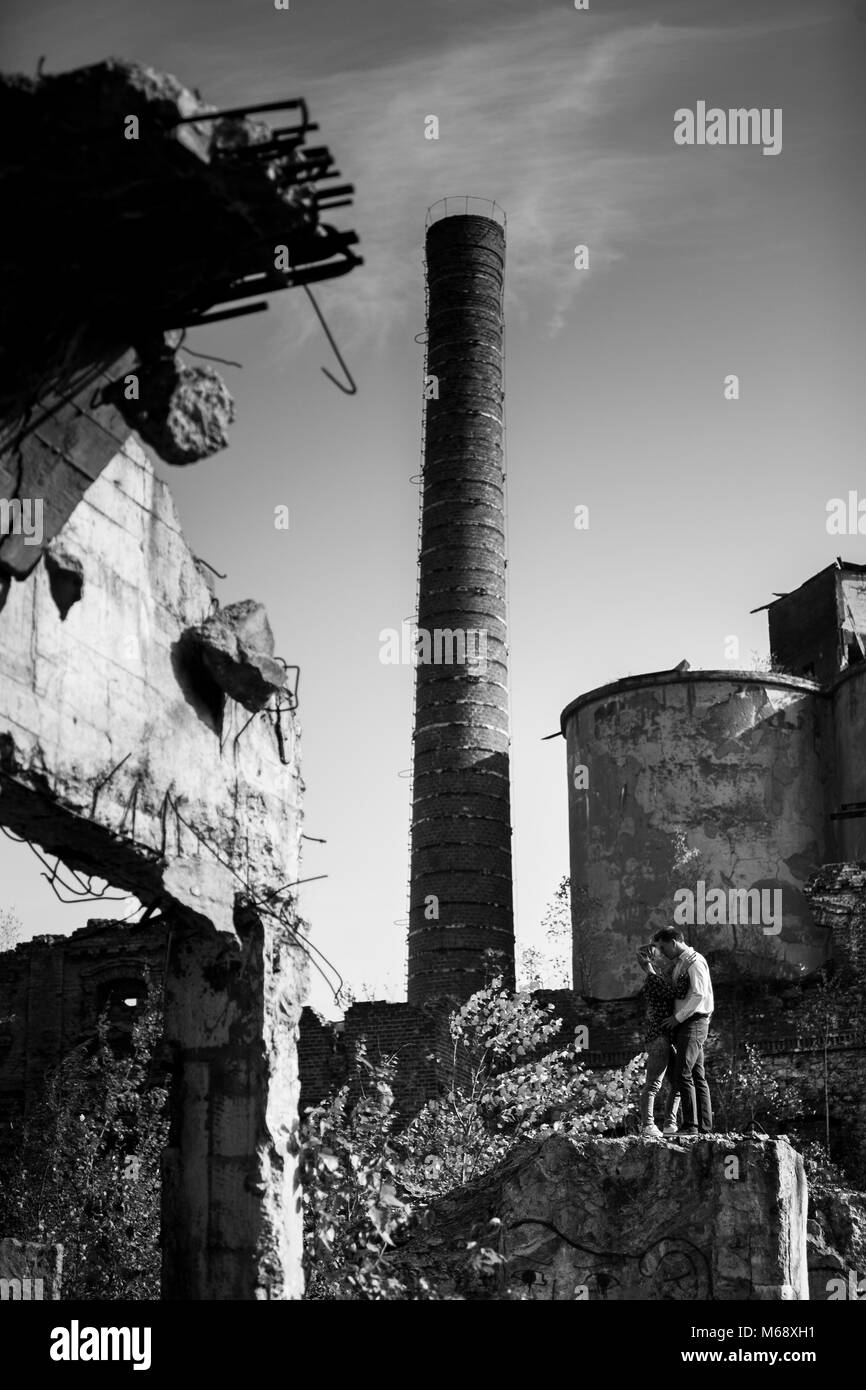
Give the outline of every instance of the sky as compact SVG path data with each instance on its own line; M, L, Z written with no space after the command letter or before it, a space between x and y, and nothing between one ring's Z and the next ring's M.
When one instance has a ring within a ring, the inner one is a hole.
M228 577L217 584L221 603L254 597L266 603L280 655L298 665L306 825L303 874L328 876L305 887L301 905L318 945L361 997L404 997L408 853L412 668L380 663L380 631L398 627L414 608L423 350L423 245L426 208L443 196L467 193L496 200L507 212L506 375L513 801L517 948L541 944L543 911L568 868L565 749L556 732L561 709L579 694L625 675L675 666L749 668L767 655L766 616L749 612L842 556L866 564L866 536L827 534L827 502L859 488L863 497L865 282L863 271L866 4L861 0L693 0L575 5L569 0L400 0L291 0L287 11L263 0L6 0L0 24L2 69L54 72L115 56L167 70L218 106L304 96L357 199L331 219L358 231L364 266L319 290L318 299L358 385L357 396L342 396L319 370L335 364L304 294L274 295L269 313L191 333L188 345L244 364L223 369L237 404L230 448L186 471L155 464L173 491L191 548ZM0 839L0 905L16 909L24 934L72 931L98 910L57 904L27 850ZM766 157L757 146L677 146L674 111L707 106L782 109L782 151ZM330 1016L339 1011L318 984L311 1001ZM290 530L274 529L274 507L289 506ZM589 529L575 529L575 507L589 507ZM739 377L739 399L724 398L727 375ZM575 269L575 246L588 246L589 268ZM428 115L439 118L439 139L424 139Z

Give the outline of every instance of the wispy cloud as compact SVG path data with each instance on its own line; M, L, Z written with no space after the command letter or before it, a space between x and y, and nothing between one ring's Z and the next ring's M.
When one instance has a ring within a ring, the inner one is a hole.
M750 45L813 20L796 13L777 23L744 23L717 28L632 21L621 28L581 25L581 13L561 10L502 18L502 23L430 53L306 84L314 107L343 171L358 187L351 220L361 234L365 268L328 287L327 296L343 341L352 349L382 343L392 330L420 324L423 307L420 270L426 206L447 194L471 193L496 199L508 212L509 314L544 313L551 333L559 332L587 275L573 268L573 246L584 241L590 248L590 273L601 274L642 239L698 236L701 226L733 215L739 193L735 165L728 179L718 177L724 156L696 167L672 143L672 93L685 72L703 81L720 47L730 56L730 44ZM439 140L424 139L424 119L432 114L440 120Z

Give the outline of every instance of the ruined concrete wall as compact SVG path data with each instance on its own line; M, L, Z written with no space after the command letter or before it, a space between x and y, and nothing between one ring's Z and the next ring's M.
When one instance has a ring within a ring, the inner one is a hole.
M601 1300L798 1300L808 1298L806 1239L807 1193L802 1160L785 1141L721 1137L686 1145L647 1142L636 1139L570 1139L555 1135L527 1146L471 1187L435 1204L429 1226L396 1256L412 1268L429 1274L447 1288L449 1262L453 1276L471 1238L493 1246L507 1261L500 1279L542 1301ZM443 1257L442 1248L458 1254Z
M494 951L507 983L514 982L514 958L510 806L503 428L503 286L505 245L504 228L488 217L461 214L431 224L426 243L429 298L427 372L437 383L436 394L426 401L418 625L422 633L450 632L483 634L484 658L476 664L421 658L416 675L408 997L411 1004L449 995L464 1000L490 980L489 951Z
M844 656L849 664L862 659L863 648L866 643L866 573L853 568L838 571L839 596L841 631L841 642Z
M689 672L634 677L579 698L564 712L569 792L569 825L572 884L586 886L595 906L597 965L591 994L607 999L635 992L642 980L633 958L635 946L671 918L674 888L695 889L698 875L713 887L782 891L781 933L765 934L760 925L706 926L699 945L733 953L755 971L796 975L817 966L824 956L826 934L816 930L802 888L809 874L828 856L825 805L833 769L833 748L825 727L824 701L813 684L786 678L742 673ZM701 873L675 872L677 833L700 855ZM581 766L587 769L588 787L574 774Z
M840 642L840 593L839 572L836 566L830 566L809 579L795 590L769 605L768 618L771 658L775 669L822 683L831 681L840 670L842 658Z
M241 733L249 714L206 679L181 638L213 613L217 603L183 537L172 500L141 449L131 439L93 484L50 550L54 571L41 564L26 582L12 584L0 615L4 661L0 681L0 820L75 865L145 898L163 892L165 864L206 856L240 886L272 886L297 879L300 800L296 724L283 715L284 764L280 759L273 717L260 715ZM176 879L171 892L193 910L204 905ZM80 593L62 617L61 589L66 578L69 594ZM222 924L231 928L230 904Z
M50 936L36 938L0 955L0 1122L30 1109L37 1100L46 1071L58 1065L71 1049L95 1035L100 1008L108 1002L114 982L132 985L133 980L153 998L160 1000L167 942L166 925L152 922L141 924L94 922L68 937Z
M176 1084L186 1101L167 1160L165 1198L171 1221L164 1265L168 1296L200 1299L298 1296L301 1278L293 1131L299 1097L293 1042L306 983L300 954L292 944L292 899L285 889L300 878L301 795L298 721L273 703L254 716L226 694L204 665L195 632L218 608L200 567L183 538L174 505L141 449L130 439L94 482L49 550L49 563L8 588L0 615L0 822L75 868L101 877L151 903L159 901L178 928L167 968L166 1032L176 1051ZM224 1080L231 1098L231 1126L213 1123ZM282 904L285 921L272 915Z
M839 812L844 805L858 802L866 805L866 661L843 673L832 687L830 702L835 737L837 778L832 811ZM866 814L835 820L836 858L849 861L866 860Z
M169 1145L163 1156L163 1298L171 1299L297 1300L304 1290L300 1262L302 1223L296 1169L299 1082L295 1041L299 1014L299 981L304 979L302 955L291 938L242 913L237 917L241 948L225 935L188 934L176 942L166 993L166 1035L180 1041L178 1074L172 1089L172 1121Z

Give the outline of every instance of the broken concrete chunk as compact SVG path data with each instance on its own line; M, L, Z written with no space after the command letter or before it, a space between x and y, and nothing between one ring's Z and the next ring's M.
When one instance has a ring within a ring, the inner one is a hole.
M212 368L205 366L186 366L170 353L155 360L142 362L135 372L138 394L135 399L127 399L129 377L118 381L103 394L122 414L127 424L141 435L167 463L181 466L194 463L226 447L234 414L233 399L219 374Z
M220 609L188 636L198 644L204 664L212 677L226 694L252 712L263 709L272 694L285 686L286 674L282 664L273 657L274 639L264 607L256 601L246 600Z

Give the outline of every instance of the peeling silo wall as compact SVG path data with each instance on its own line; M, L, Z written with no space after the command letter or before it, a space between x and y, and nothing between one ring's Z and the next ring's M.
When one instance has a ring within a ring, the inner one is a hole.
M811 872L828 858L826 803L832 787L834 757L829 701L812 682L750 673L665 673L628 679L580 698L562 714L567 743L571 874L573 889L586 886L587 899L573 891L575 986L602 999L633 995L643 979L634 961L634 947L673 918L674 889L692 890L699 915L699 879L711 888L765 890L767 903L781 905L780 922L736 921L729 901L722 923L703 922L681 927L696 947L724 964L733 958L742 969L797 977L818 965L827 953L826 933L815 927L802 889ZM587 768L588 787L576 787L575 768ZM593 979L578 983L589 956ZM684 861L677 841L694 857Z

